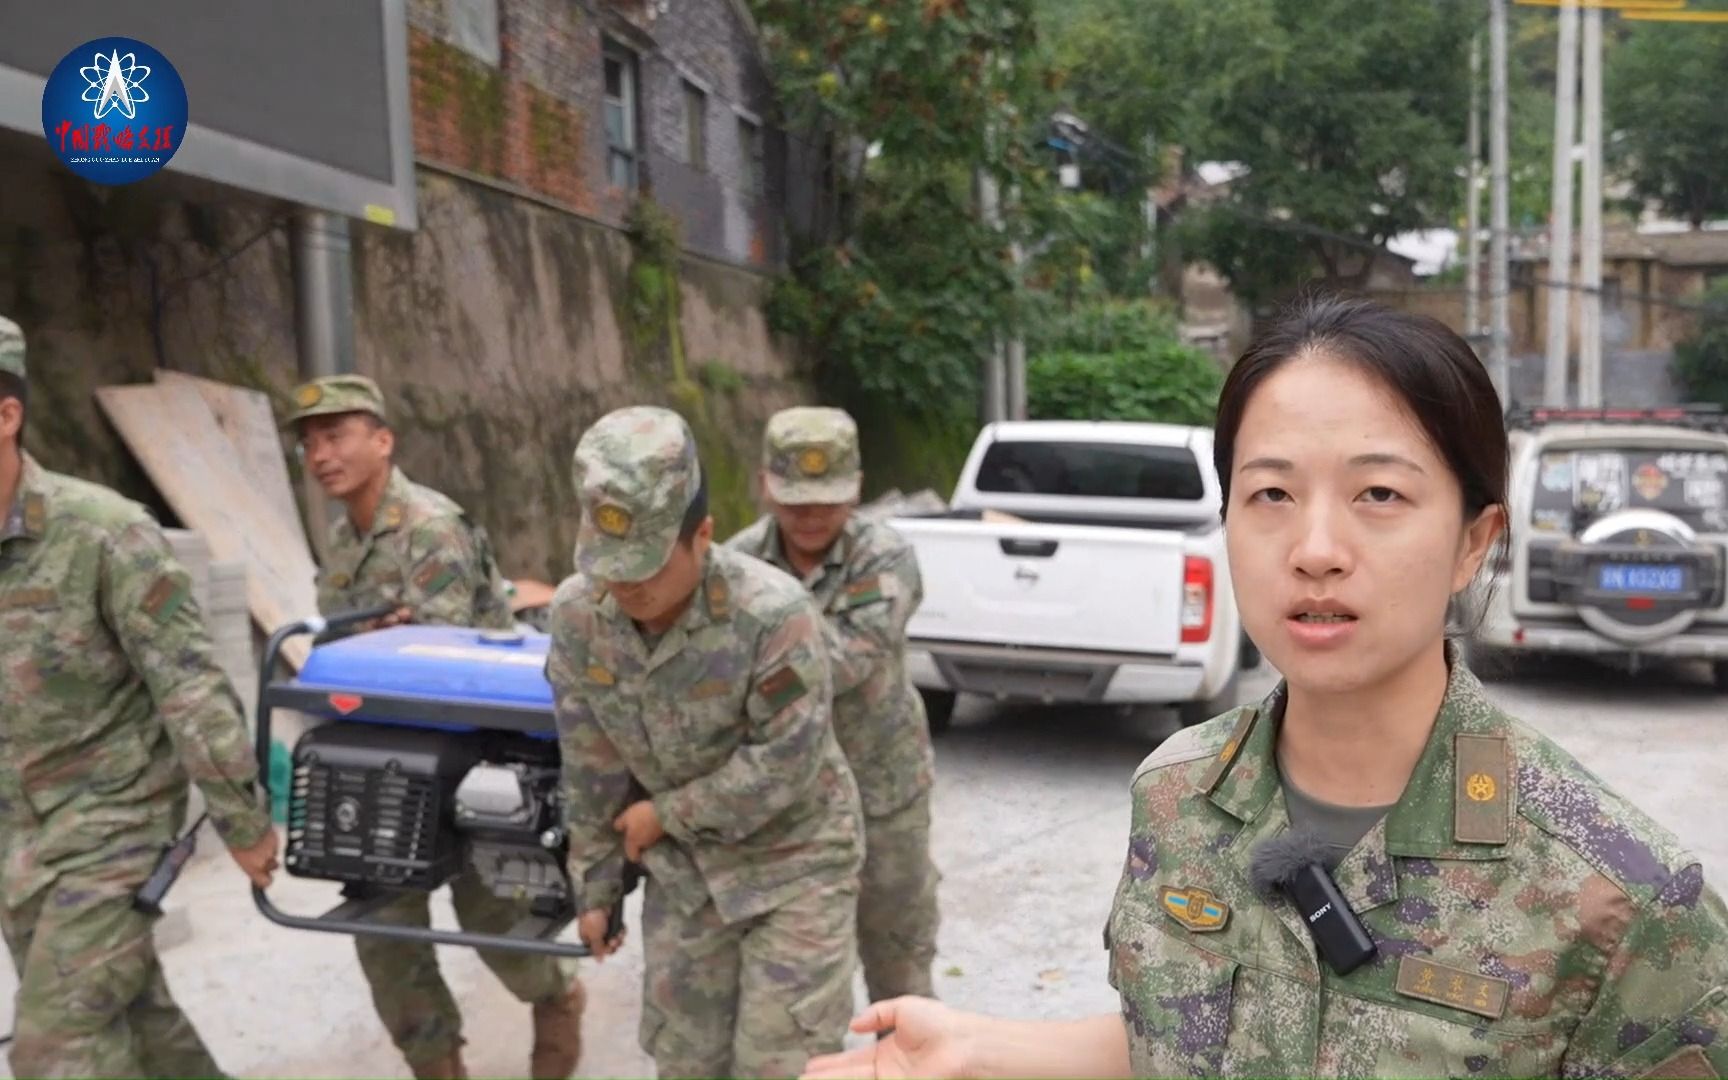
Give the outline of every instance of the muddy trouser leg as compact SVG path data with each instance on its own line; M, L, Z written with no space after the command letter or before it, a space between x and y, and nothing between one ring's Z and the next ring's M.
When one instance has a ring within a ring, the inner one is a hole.
M132 898L141 881L129 867L124 873L95 867L61 876L51 888L19 909L0 913L0 921L17 970L19 983L11 1063L14 1075L40 1077L222 1076L196 1031L171 998L153 945L153 919L131 909Z
M789 902L753 921L742 941L733 1072L738 1077L797 1077L812 1056L841 1050L853 1010L852 984L857 946L856 923L858 885L851 876L826 884L818 883Z
M690 916L673 906L651 876L646 881L643 912L644 984L640 1047L654 1058L660 1077L732 1077L732 1046L736 1020L742 939L749 924L725 925L711 902Z
M930 854L930 792L928 788L905 807L880 817L866 818L866 859L861 872L857 919L861 962L870 1000L874 1002L904 995L934 996L932 970L935 960L939 919L937 889L940 878Z
M439 968L433 944L357 935L354 945L378 1014L394 1042L412 1068L437 1062L458 1051L463 1044L460 1014ZM409 892L374 912L373 920L403 926L430 927L429 893Z

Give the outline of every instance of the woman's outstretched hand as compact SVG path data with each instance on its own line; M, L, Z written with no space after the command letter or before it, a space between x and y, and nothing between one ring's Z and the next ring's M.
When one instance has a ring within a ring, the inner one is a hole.
M912 1077L940 1080L966 1077L969 1073L966 1048L969 1035L984 1018L957 1010L930 998L901 997L877 1003L853 1020L850 1028L857 1033L881 1036L871 1045L811 1059L803 1075L808 1080L899 1080Z

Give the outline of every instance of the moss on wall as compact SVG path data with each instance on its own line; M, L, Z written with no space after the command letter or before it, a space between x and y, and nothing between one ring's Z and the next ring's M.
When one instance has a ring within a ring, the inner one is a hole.
M725 538L752 521L756 513L752 477L755 446L746 444L749 425L740 423L729 390L715 387L711 378L692 378L688 366L680 315L680 249L676 219L649 199L641 198L632 209L628 224L633 256L628 278L627 311L631 342L640 359L657 364L667 375L663 387L670 404L691 426L708 481L710 513L715 518L716 536ZM711 363L697 374L707 376Z

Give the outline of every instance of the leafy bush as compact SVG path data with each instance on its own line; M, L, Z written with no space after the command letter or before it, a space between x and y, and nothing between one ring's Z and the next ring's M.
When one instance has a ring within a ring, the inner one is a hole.
M1131 351L1179 340L1177 316L1167 307L1147 301L1107 300L1070 308L1058 306L1048 295L1034 295L1027 333L1027 350L1033 355L1055 352L1108 353Z
M1223 374L1209 355L1180 343L1175 316L1167 308L1147 302L1113 301L1085 305L1069 310L1046 310L1033 317L1028 343L1028 412L1033 418L1151 421L1211 425Z
M1691 336L1677 344L1671 366L1671 374L1688 401L1720 404L1728 408L1728 279L1718 280L1704 296L1704 310L1699 313L1697 328Z
M1132 351L1105 353L1050 353L1028 361L1028 413L1036 419L1118 420L1211 425L1223 376L1210 356L1178 343L1165 341Z

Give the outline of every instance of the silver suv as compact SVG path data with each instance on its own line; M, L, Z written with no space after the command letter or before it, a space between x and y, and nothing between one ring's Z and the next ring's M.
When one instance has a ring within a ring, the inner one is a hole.
M1499 580L1471 642L1473 662L1488 667L1517 653L1574 653L1623 658L1635 667L1646 658L1701 659L1712 663L1716 687L1728 691L1728 590L1725 586L1728 537L1728 418L1719 406L1692 405L1643 409L1518 409L1511 412L1510 542L1497 552Z

